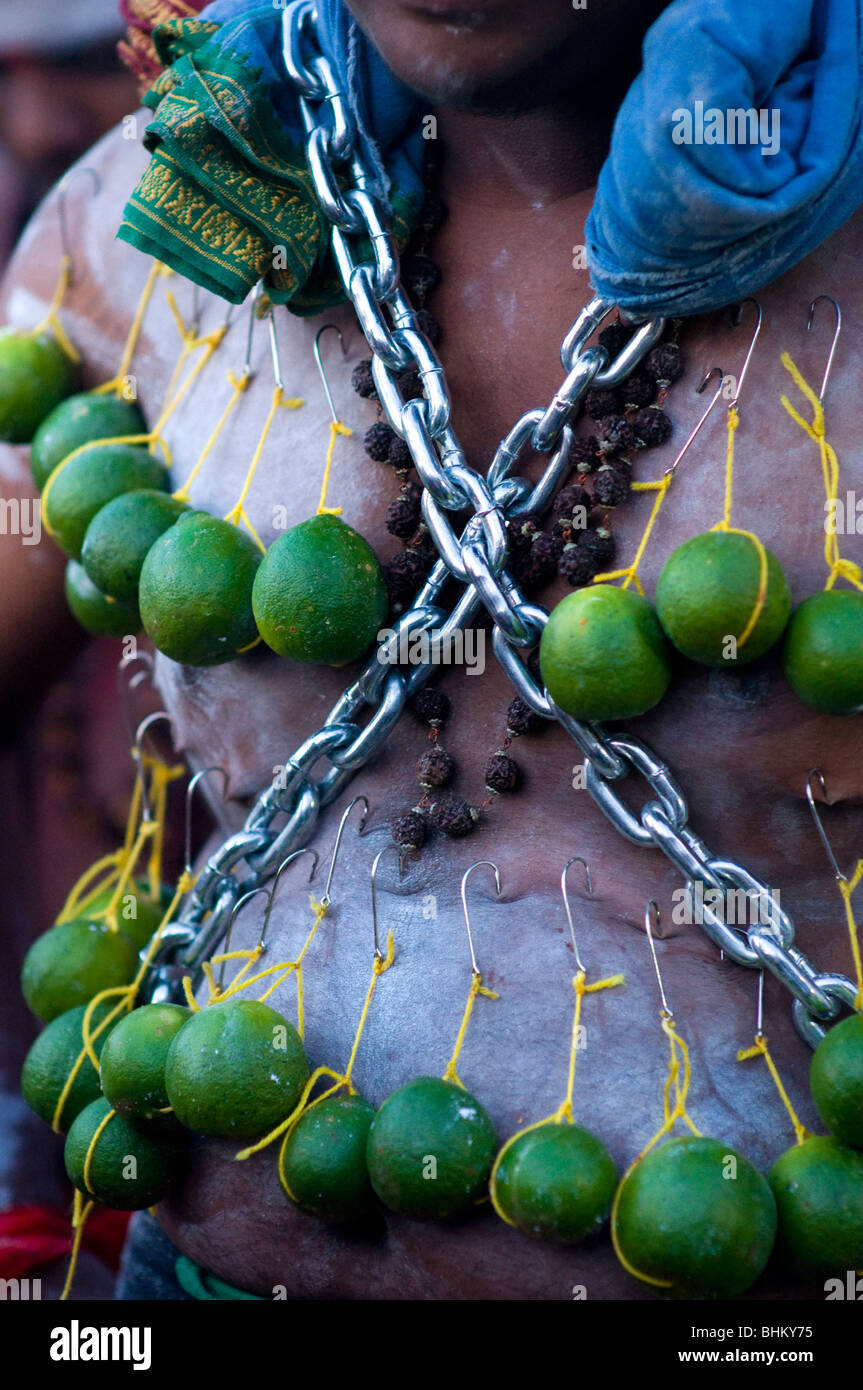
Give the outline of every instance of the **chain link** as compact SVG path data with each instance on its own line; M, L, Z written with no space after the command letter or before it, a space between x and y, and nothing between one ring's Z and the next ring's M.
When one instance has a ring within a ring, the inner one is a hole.
M287 73L297 89L307 138L307 158L319 202L332 227L331 242L337 270L371 349L373 382L389 425L407 445L423 486L422 513L440 556L410 610L402 615L356 682L339 698L321 729L304 742L251 812L242 831L230 837L208 861L184 907L180 923L171 925L151 975L152 998L175 996L182 972L195 974L223 937L239 896L271 877L287 855L311 839L320 813L384 744L408 701L433 675L434 659L398 670L401 636L435 628L444 639L468 625L483 608L493 618L492 651L522 699L536 714L562 725L582 754L586 790L622 836L637 845L659 849L683 873L691 917L734 962L749 968L770 970L791 991L796 1026L814 1047L830 1021L855 1004L856 988L844 976L819 973L794 945L794 925L771 889L734 861L715 858L688 825L689 806L669 767L640 740L576 720L562 711L534 679L518 652L537 645L549 615L542 606L527 602L507 569L506 516L545 511L570 468L571 421L588 389L618 386L662 336L664 319L643 323L613 361L604 347L587 347L588 340L614 306L597 296L582 309L561 344L562 383L547 406L524 412L498 446L485 478L469 466L450 424L450 399L442 365L400 287L398 249L375 189L375 177L359 152L347 101L316 42L314 6L309 0L294 0L284 11L284 57ZM513 474L523 452L552 455L536 486ZM631 775L642 777L651 794L637 813L623 801L617 786ZM740 895L759 906L756 922L738 927L727 909ZM405 401L397 377L408 368L418 372L423 395ZM448 614L437 601L449 577L466 587ZM447 515L471 509L471 515L458 536ZM330 765L316 780L315 769L321 761ZM234 872L243 861L249 870L242 878Z

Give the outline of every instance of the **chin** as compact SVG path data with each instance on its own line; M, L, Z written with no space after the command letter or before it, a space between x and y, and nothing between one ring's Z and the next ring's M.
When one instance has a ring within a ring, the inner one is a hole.
M600 9L606 21L600 26L607 32L608 13L622 5L644 10L639 0L606 0L576 11L569 0L350 0L350 8L358 23L395 75L429 104L489 111L529 108L552 101L581 76L596 75L596 59L604 44L595 42Z

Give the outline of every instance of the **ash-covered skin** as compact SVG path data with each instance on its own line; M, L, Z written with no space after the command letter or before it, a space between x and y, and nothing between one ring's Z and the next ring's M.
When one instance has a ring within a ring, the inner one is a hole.
M572 874L573 912L590 978L623 972L626 985L586 999L586 1046L577 1060L576 1115L604 1139L622 1170L660 1124L668 1053L641 919L649 897L664 909L659 954L668 997L693 1059L690 1111L701 1130L743 1150L763 1170L794 1138L763 1063L735 1061L755 1028L756 975L725 962L698 928L673 925L671 893L682 882L660 855L626 844L571 779L580 756L562 733L553 728L516 741L526 785L516 796L499 799L474 837L454 843L435 838L398 885L395 852L380 866L380 925L395 934L396 962L379 984L354 1073L357 1086L375 1104L412 1076L443 1072L461 1017L471 972L457 888L462 871L476 858L499 865L503 897L494 902L490 870L477 870L469 888L476 945L485 981L501 998L478 1001L459 1067L465 1084L486 1106L502 1137L555 1109L565 1087L574 970L557 883L564 860L579 853L591 862L595 897L583 898L577 867ZM365 1236L346 1236L292 1209L277 1186L274 1151L237 1165L230 1145L202 1144L182 1192L159 1213L172 1239L196 1261L237 1285L265 1293L282 1284L293 1297L570 1299L573 1285L585 1285L588 1298L652 1298L619 1269L606 1236L590 1248L561 1252L505 1228L487 1207L468 1223L439 1229L387 1215ZM822 718L796 701L769 661L749 676L707 674L682 665L662 706L629 726L669 762L690 798L692 824L717 853L737 858L776 888L797 923L799 943L823 969L851 970L841 904L803 797L807 774L817 764L836 803L861 798L860 719ZM567 226L540 209L490 230L481 205L455 211L434 249L445 274L436 300L456 426L476 467L523 408L549 400L559 383L558 342L589 292L585 275L571 269L572 219L589 209L589 192L571 202ZM733 522L754 527L786 567L796 601L823 584L823 509L817 452L778 403L789 384L778 355L788 347L811 382L819 381L833 327L828 312L806 336L806 308L814 293L835 294L846 318L828 398L828 427L843 466L842 486L861 489L858 388L863 294L857 273L863 225L859 215L804 265L762 294L764 327L741 403ZM158 679L181 749L195 766L224 765L233 801L214 809L226 834L292 751L322 720L353 672L296 667L258 650L232 665L192 673L160 660ZM418 798L411 770L424 746L424 729L406 716L376 763L363 771L320 827L320 892L339 814L351 795L363 792L372 804L366 837L346 832L329 913L305 962L306 1043L312 1064L345 1065L371 969L370 863L387 840L389 818ZM102 173L103 193L94 200L82 179L68 193L78 276L63 315L94 383L112 375L148 264L109 236L145 156L116 133L87 158ZM307 404L279 414L246 505L261 536L273 540L273 506L283 505L292 524L315 511L327 438L327 408L311 358L317 324L278 314L285 386ZM346 330L347 361L323 343L337 410L356 433L338 444L330 497L384 558L394 551L383 517L398 485L387 465L370 463L360 445L375 409L350 391L350 371L368 351L347 309L326 316ZM455 706L442 740L458 761L457 791L475 803L482 799L484 761L499 745L511 691L490 653L482 678L451 671L442 681ZM721 411L682 464L641 570L648 597L668 551L721 517L725 436ZM659 477L705 406L693 388L709 366L738 371L749 340L751 318L736 331L719 315L683 328L687 372L668 398L675 433L669 444L638 459L636 477ZM273 389L264 335L259 330L253 354L257 377L194 488L193 501L223 515L236 499ZM226 372L243 364L246 320L238 313L229 336L167 431L178 482L193 464L228 394ZM59 248L55 197L28 230L6 281L5 318L30 325L51 295ZM791 1027L789 996L768 980L765 1025L773 1053L804 1123L817 1127L806 1085L810 1053ZM153 420L180 345L159 288L133 365L147 417ZM268 962L294 957L311 922L304 858L285 875L270 925ZM825 813L841 864L859 851L860 806L844 805ZM632 555L650 504L630 500L613 518L620 556ZM771 1272L753 1296L814 1294ZM233 945L251 946L259 927L253 908L237 922ZM289 981L270 1001L295 1019L295 988ZM518 254L539 222L545 254ZM215 326L223 308L204 297L203 328ZM187 315L192 291L175 280L173 286ZM860 561L860 538L847 537L843 551ZM549 606L567 590L563 585L542 595ZM515 285L506 264L523 267Z

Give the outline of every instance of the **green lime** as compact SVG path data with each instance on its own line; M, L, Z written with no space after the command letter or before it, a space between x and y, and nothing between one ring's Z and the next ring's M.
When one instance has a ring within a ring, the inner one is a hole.
M578 1125L548 1122L519 1136L506 1150L497 1168L493 1182L493 1193L499 1205L512 1224L527 1235L572 1246L598 1232L608 1217L617 1184L617 1172L607 1149L593 1133Z
M55 541L67 555L79 560L87 527L95 515L110 500L120 494L138 489L168 489L168 476L161 462L143 446L95 443L86 447L67 463L55 470L48 482L43 499L43 518Z
M783 660L786 677L799 698L820 712L837 715L846 715L863 711L863 594L846 590L824 590L804 600L795 611L789 624L783 651Z
M29 334L6 327L0 329L0 440L16 444L29 443L41 422L74 388L78 371L52 333Z
M109 930L104 924L81 918L56 925L35 940L23 961L21 981L24 997L32 1012L44 1022L48 1022L75 1006L86 1003L102 990L131 983L139 961L134 946L122 932Z
M334 515L318 515L285 532L266 552L255 579L252 601L259 632L266 643L281 656L302 662L339 666L360 657L374 641L388 614L388 599L384 577L376 555L364 538Z
M328 1098L306 1110L291 1133L286 1146L284 1161L284 1181L291 1199L301 1210L325 1220L342 1221L358 1219L368 1214L375 1201L368 1174L366 1151L369 1130L375 1110L359 1095L336 1095Z
M762 569L757 548L747 536L731 532L712 531L697 536L679 546L668 558L659 576L656 589L656 611L666 635L682 654L694 662L716 667L742 666L760 657L780 639L791 613L791 594L785 575L776 557L767 549L767 589L764 604L753 630L743 644L739 643L756 605Z
M150 1207L167 1196L182 1172L183 1150L175 1135L159 1130L151 1130L116 1113L104 1097L92 1102L77 1116L68 1133L64 1153L66 1170L72 1184L85 1196L116 1210L139 1210ZM85 1167L89 1150L98 1129L108 1115L111 1115L93 1146L86 1182Z
M299 1100L309 1073L302 1042L293 1026L279 1012L256 1000L230 999L195 1012L172 1041L164 1073L168 1099L180 1124L199 1134L221 1138L258 1139L290 1115Z
M28 1052L22 1068L21 1087L23 1098L33 1111L48 1123L52 1124L58 1102L71 1072L83 1050L83 1022L87 1006L80 1005L55 1017L38 1036ZM64 1133L82 1109L100 1096L101 1090L98 1073L85 1053L60 1112L58 1128ZM105 1001L93 1010L91 1032L104 1018L117 1001ZM99 1057L109 1035L110 1027L93 1040L94 1051Z
M100 1071L102 1090L112 1106L123 1116L130 1119L152 1120L169 1105L165 1084L165 1066L168 1052L175 1036L191 1016L189 1008L168 1003L143 1005L122 1019L114 1029L101 1058Z
M498 1144L491 1120L480 1104L457 1084L434 1077L422 1077L402 1086L382 1104L370 1126L367 1148L368 1171L374 1191L387 1207L404 1215L420 1219L444 1220L465 1215L487 1192L488 1180Z
M631 1265L645 1275L672 1282L669 1292L678 1296L736 1298L756 1280L768 1261L776 1234L776 1208L768 1183L746 1158L716 1139L686 1136L669 1140L643 1157L622 1184L617 1213L617 1234L621 1250Z
M70 611L82 627L91 634L99 636L120 637L139 633L142 623L136 601L113 599L99 590L78 561L70 558L66 567L64 585L65 595Z
M842 1144L833 1136L814 1136L788 1150L775 1162L769 1176L779 1215L778 1252L791 1265L807 1275L820 1276L857 1269L863 1265L863 1154Z
M89 443L110 438L143 434L147 427L136 402L120 399L114 393L101 395L85 391L68 397L55 407L34 433L30 455L31 471L37 487L42 490L55 467L77 448Z
M854 1014L829 1029L813 1054L810 1070L810 1086L812 1097L821 1120L840 1142L853 1148L863 1149L863 1014Z
M637 593L608 584L597 584L569 594L553 608L540 643L540 666L543 681L555 702L568 714L582 720L624 719L646 712L662 698L670 681L667 647L660 624L650 604Z
M174 524L182 513L188 510L186 504L161 491L145 489L121 494L110 501L94 516L86 531L81 554L82 563L94 584L103 592L119 599L136 600L141 569L149 549L162 534Z
M139 599L144 628L156 647L176 662L194 666L207 666L230 661L258 636L252 609L252 585L261 559L259 550L249 536L230 523L200 511L188 511L150 547L140 574Z
M166 884L162 884L158 900L151 898L149 882L139 878L126 885L117 905L117 925L139 951L143 950L151 940L174 896L173 890ZM87 915L95 919L108 906L114 894L114 888L106 888L87 903Z

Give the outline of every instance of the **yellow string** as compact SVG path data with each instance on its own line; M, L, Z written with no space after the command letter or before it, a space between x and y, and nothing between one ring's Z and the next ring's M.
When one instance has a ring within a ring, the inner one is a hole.
M653 491L657 494L632 563L626 567L594 576L593 583L603 583L619 578L624 578L623 589L627 589L632 582L640 594L644 597L644 590L638 575L638 570L664 498L672 480L672 475L668 474L658 481L634 482L631 486L632 491Z
M860 947L858 930L851 902L851 897L863 878L863 859L859 859L850 880L843 876L837 880L837 886L842 897L845 909L849 938L857 985L857 996L855 1000L855 1007L858 1011L863 1010L863 964Z
M710 528L715 531L744 536L751 541L756 550L759 563L759 579L755 602L746 624L736 640L737 651L745 645L755 628L763 612L768 590L768 562L766 549L758 536L753 532L732 526L730 522L732 503L735 435L740 423L740 419L736 406L732 404L727 413L727 441L725 475L725 494L723 519Z
M74 1235L69 1264L66 1277L59 1301L66 1301L70 1292L79 1257L84 1228L86 1222L95 1204L92 1200L85 1203L81 1193L76 1189L74 1194L72 1224Z
M465 1090L462 1082L457 1073L457 1063L464 1041L476 999L480 994L490 999L498 999L499 995L483 986L481 973L473 970L469 993L461 1023L452 1055L443 1074L443 1080L452 1082Z
M279 408L298 409L305 403L301 398L286 398L282 387L277 385L274 389L268 413L237 502L223 519L237 526L243 521L260 550L265 553L266 549L245 510L244 503L256 471L272 425Z
M56 465L48 477L42 492L42 524L53 538L55 534L47 515L47 506L50 493L58 477L69 464L81 454L96 447L101 448L120 444L125 445L147 444L152 447L157 442L165 455L165 467L171 467L171 456L167 445L158 433L158 429L149 432L124 436L116 436L87 442L75 448Z
M236 1161L243 1161L260 1151L283 1135L283 1140L278 1159L278 1169L280 1181L288 1196L293 1200L284 1175L284 1158L290 1134L304 1112L341 1089L347 1089L349 1094L356 1094L352 1079L352 1073L374 993L379 978L392 965L394 958L394 938L391 930L387 938L387 951L385 956L376 954L373 961L372 975L356 1030L351 1051L345 1072L341 1074L325 1066L318 1067L309 1078L298 1102L289 1116L274 1129L253 1145L235 1154ZM329 1076L335 1083L310 1102L309 1098L316 1084L324 1076Z
M233 388L232 394L221 416L184 484L173 495L175 499L186 502L190 501L190 488L204 464L217 440L225 427L229 417L243 394L247 389L252 377L251 371L246 370L238 377L231 371L227 372L228 379Z
M737 1053L737 1060L741 1062L759 1056L763 1056L780 1097L785 1107L794 1130L797 1144L801 1144L812 1135L803 1125L797 1116L768 1048L767 1037L762 1033L755 1033L754 1045Z
M33 329L29 330L27 336L37 337L50 327L63 352L74 363L80 363L80 355L66 334L59 319L58 315L67 291L71 283L71 259L68 254L64 254L61 259L58 281L46 315Z
M91 1167L98 1141L110 1122L118 1112L112 1108L106 1114L97 1127L90 1141L85 1157L83 1169L83 1179L85 1187L91 1195L95 1195L90 1180Z
M339 516L343 513L341 507L332 508L325 505L331 470L335 444L338 435L349 436L353 435L353 430L336 420L330 422L329 433L329 442L325 460L325 466L320 497L316 515L326 514Z
M617 1220L621 1196L626 1182L637 1165L664 1136L669 1133L678 1119L683 1119L695 1136L700 1138L700 1132L686 1111L686 1102L690 1081L690 1065L688 1048L675 1029L671 1015L663 1014L662 1028L669 1040L670 1051L668 1076L664 1088L664 1122L628 1167L616 1191L611 1210L610 1227L612 1243L618 1259L626 1271L638 1279L655 1286L669 1288L673 1286L673 1281L650 1276L639 1270L628 1260L621 1248L617 1228Z
M489 1186L490 1199L495 1212L507 1225L516 1225L500 1206L497 1194L497 1178L500 1165L513 1144L525 1134L548 1124L574 1124L573 1100L582 1000L585 994L624 984L624 976L619 974L589 985L585 983L586 978L584 970L579 970L571 982L575 993L575 1002L571 1032L567 1088L563 1102L553 1114L524 1127L509 1137L498 1153L491 1172Z
M138 342L145 314L159 277L170 276L173 272L166 266L158 261L154 260L138 302L122 352L120 361L115 376L94 389L92 394L96 395L109 394L112 390L119 396L123 396L131 362Z
M791 417L818 447L829 515L831 511L834 516L838 491L840 467L837 454L826 438L825 418L823 405L814 390L806 381L788 353L782 352L781 363L789 373L795 385L811 406L813 414L811 422L806 421L793 406L785 394L780 397L781 403ZM829 573L824 589L831 589L839 577L844 579L863 592L863 570L856 564L841 556L835 528L832 533L825 527L825 561Z

